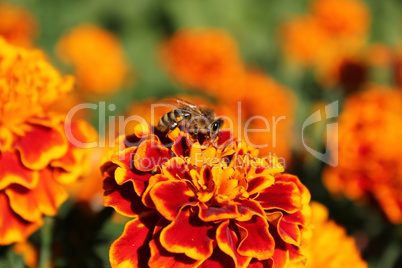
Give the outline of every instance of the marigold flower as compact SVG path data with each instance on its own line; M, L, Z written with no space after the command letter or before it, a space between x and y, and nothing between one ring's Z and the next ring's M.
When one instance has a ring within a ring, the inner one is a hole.
M242 103L243 123L247 125L249 129L259 129L264 132L251 132L247 133L248 142L254 143L254 147L260 150L260 155L266 155L273 154L285 160L290 161L291 155L291 148L292 144L288 141L293 140L292 129L294 125L294 114L296 103L296 98L292 91L280 84L270 77L261 72L255 71L248 71L245 77L245 88L251 91L245 96Z
M283 42L282 47L285 55L296 62L315 67L319 82L327 87L339 83L349 89L360 86L365 77L365 68L364 64L356 64L356 54L360 54L366 40L370 23L370 15L366 6L358 0L314 0L311 5L311 9L309 13L305 15L284 23L281 29L281 34ZM358 79L355 78L357 74Z
M203 90L209 93L220 94L223 98L240 99L245 92L236 90L238 86L238 79L241 79L244 71L243 63L239 54L235 41L223 30L211 29L183 29L177 33L161 47L161 54L162 63L170 74L179 82L188 87Z
M123 235L112 244L110 251L110 260L112 267L155 267L179 265L185 267L207 267L215 265L226 267L258 267L262 265L280 267L293 263L303 262L304 258L300 253L300 248L308 242L309 236L310 194L306 187L301 184L297 177L287 174L282 174L283 169L275 157L256 157L258 151L233 138L229 132L222 132L222 138L208 145L201 145L182 132L174 139L148 127L138 125L133 134L119 138L120 149L110 154L101 168L104 178L104 205L110 206L123 215L136 218L127 223Z
M75 72L79 89L85 92L98 94L100 95L113 93L120 89L126 81L129 70L122 47L117 39L114 35L107 31L94 25L88 24L83 24L72 29L62 37L57 46L58 55L65 63L70 64L75 68Z
M280 28L280 32L282 39L282 48L286 56L293 60L298 61L306 65L311 65L318 61L319 57L319 52L324 49L325 49L326 45L330 39L330 36L315 17L308 15L309 16L297 17L284 23Z
M345 229L337 224L332 220L328 220L328 209L320 203L313 202L311 203L312 213L312 219L311 226L313 233L312 237L310 241L309 247L303 249L303 253L305 253L308 258L306 266L308 268L319 268L324 267L333 268L344 267L367 268L367 263L361 259L360 254L356 246L355 240L351 237L347 236ZM322 250L324 246L326 250Z
M339 118L339 138L330 135L330 141L329 148L334 156L339 158L339 163L337 167L329 167L325 170L323 179L327 188L334 194L344 194L354 200L366 199L373 196L380 205L390 221L394 223L402 223L402 174L400 152L402 148L400 141L402 137L402 94L398 91L376 86L372 86L367 92L353 95L345 102L343 111ZM339 148L335 148L338 140Z
M36 25L36 21L32 14L23 8L9 3L2 2L0 5L0 37L2 37L10 43L17 46L26 47L31 47L33 40L35 34L37 30Z
M358 35L364 35L367 33L370 23L370 14L367 6L361 0L314 0L312 3L311 9L314 16L318 19L320 24L331 34L339 37L346 36L352 37Z
M64 116L52 113L48 108L56 99L61 97L72 88L72 77L63 77L51 66L47 63L40 51L29 51L9 45L4 40L0 38L0 215L0 244L8 244L24 240L42 224L43 215L55 215L59 206L67 199L67 194L62 185L75 180L80 173L80 164L85 154L83 149L76 147L69 143L64 132ZM84 121L77 121L67 126L75 135L79 134L85 139L80 139L83 143L87 139L91 129Z

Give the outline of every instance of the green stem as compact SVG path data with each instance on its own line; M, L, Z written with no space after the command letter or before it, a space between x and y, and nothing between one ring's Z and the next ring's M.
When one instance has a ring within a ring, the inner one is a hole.
M50 267L51 261L51 248L53 231L53 227L54 219L51 217L45 217L44 222L44 224L41 229L41 240L42 240L40 252L39 265L40 268L46 268Z

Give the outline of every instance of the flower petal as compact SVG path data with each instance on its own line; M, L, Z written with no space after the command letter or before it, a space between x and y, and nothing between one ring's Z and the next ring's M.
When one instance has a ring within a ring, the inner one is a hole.
M163 146L157 138L153 140L147 140L141 143L134 158L134 164L135 168L141 171L150 171L156 166L161 166L171 158L170 152L167 148Z
M171 221L175 219L181 208L189 205L193 206L197 204L194 198L195 194L188 188L186 183L181 181L161 181L153 186L150 192L150 196L158 211L160 213L167 219Z
M12 184L18 184L27 188L31 188L35 187L38 181L39 176L37 171L33 171L24 167L22 163L19 158L17 153L7 152L0 152L0 190L5 188Z
M216 207L212 206L208 206L204 204L201 203L197 206L200 208L199 213L199 218L204 221L206 222L210 222L219 220L235 218L239 216L240 215L236 205L234 204L229 204L225 206Z
M198 219L196 214L191 214L189 209L181 211L175 220L161 231L160 241L163 247L171 252L178 253L182 253L191 258L197 260L204 260L208 258L212 255L215 244L212 233L213 229L213 224L206 223Z
M137 152L137 148L131 147L126 149L119 154L114 155L112 158L112 162L118 166L114 172L114 176L117 184L122 185L129 181L133 182L135 191L140 196L144 191L147 186L147 182L152 175L151 173L138 170L135 166L134 162L134 158Z
M243 200L242 200L240 205L237 206L239 212L241 216L237 217L236 220L239 221L247 221L249 220L255 215L262 217L264 217L265 213L263 209L259 203L253 200L249 199L245 199Z
M58 128L50 128L38 125L31 125L32 127L27 131L26 131L24 136L15 141L14 146L21 152L21 160L26 167L39 170L45 168L51 160L57 159L66 154L68 146L67 140L62 130Z
M0 192L0 245L6 245L24 240L29 236L42 225L43 221L40 219L36 222L28 222L23 219L18 215L13 212L9 205L8 197L2 192Z
M57 211L61 204L67 199L68 195L65 189L57 182L53 178L52 171L49 169L45 169L40 172L40 178L36 187L32 189L27 189L18 185L13 185L4 190L10 201L10 205L13 211L28 221L37 221L41 218L42 214L53 216L57 214Z
M200 268L234 268L235 266L233 259L231 257L220 250L219 247L215 247L215 248L211 257L204 261L199 267Z
M160 242L160 233L163 228L169 224L169 221L161 217L161 221L158 224L154 231L153 239L150 241L149 245L151 252L151 256L148 262L149 268L170 267L180 267L186 268L197 267L202 261L192 259L188 257L182 253L172 253L163 248Z
M112 177L108 177L103 180L104 198L104 206L112 207L119 213L125 216L130 217L134 217L148 210L148 208L143 205L139 196L134 192L134 188L132 182L128 182L122 185L117 184Z
M255 193L258 193L271 186L274 182L274 178L271 176L259 176L261 177L256 177L248 181L248 185L247 192L251 195Z
M262 207L269 210L274 209L280 209L285 211L289 213L293 213L301 209L302 207L300 193L298 188L295 184L291 182L287 182L277 181L275 184L261 192L255 200L259 202Z
M186 163L184 159L178 157L174 157L165 163L162 170L162 174L169 177L169 178L173 180L182 179L186 179L186 176L189 176L186 167Z
M185 157L189 155L191 148L188 143L188 140L186 135L182 133L180 133L179 137L176 139L172 147L172 151L177 155L175 156L180 156Z
M266 215L269 222L276 226L277 230L278 233L282 240L286 242L287 243L292 244L297 246L300 245L301 237L301 232L299 226L300 222L296 221L297 222L292 222L292 215L287 215L285 216L290 216L287 221L282 212L274 212L273 213L269 213Z
M246 234L240 243L238 249L239 254L246 256L250 256L258 259L259 260L264 260L270 258L274 253L275 242L274 239L268 230L269 226L266 220L262 217L254 216L250 221L244 222L237 222L237 225L241 228L246 232Z
M216 232L216 237L217 243L220 249L225 253L232 257L235 263L235 267L247 267L252 258L253 257L248 257L240 255L237 251L238 244L239 240L239 236L234 229L234 226L231 226L229 220L227 220L219 225Z
M131 221L126 224L123 234L116 240L112 243L109 253L110 262L112 267L147 267L147 263L150 257L150 250L148 244L152 237L153 231L160 218L159 213L151 212L142 215L138 218Z

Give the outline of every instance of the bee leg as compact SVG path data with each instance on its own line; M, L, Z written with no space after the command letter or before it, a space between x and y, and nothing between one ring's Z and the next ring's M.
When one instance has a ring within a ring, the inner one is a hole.
M206 146L209 146L210 140L211 138L210 133L211 133L210 129L207 129L206 144Z
M178 122L173 122L169 128L169 130L166 135L167 137L169 133L173 131L173 130L177 128L178 124Z
M194 139L198 139L198 128L197 124L194 124L194 133L193 137Z

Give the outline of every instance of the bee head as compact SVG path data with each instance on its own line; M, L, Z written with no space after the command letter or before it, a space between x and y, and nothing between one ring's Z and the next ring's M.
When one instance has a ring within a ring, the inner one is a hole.
M219 118L217 119L210 124L211 136L214 139L218 134L220 130L223 126L223 119Z

